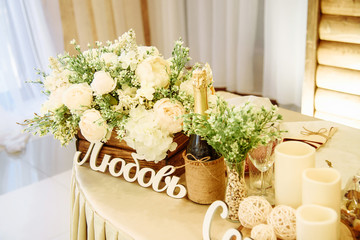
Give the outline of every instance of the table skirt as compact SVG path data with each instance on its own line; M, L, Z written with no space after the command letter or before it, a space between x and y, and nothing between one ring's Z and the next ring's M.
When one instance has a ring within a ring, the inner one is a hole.
M114 227L111 223L107 221L97 213L86 199L84 195L81 191L77 185L75 174L76 169L74 166L73 171L71 185L71 227L70 232L72 240L87 240L85 239L94 240L134 240L130 236L125 233L120 231Z

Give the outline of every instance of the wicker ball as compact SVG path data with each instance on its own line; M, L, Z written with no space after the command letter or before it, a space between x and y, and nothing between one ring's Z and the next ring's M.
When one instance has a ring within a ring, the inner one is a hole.
M240 223L245 227L248 228L252 228L257 225L261 223L265 223L268 216L272 209L272 207L270 203L263 197L257 196L250 196L241 201L239 205L238 215Z
M277 237L286 240L291 240L296 238L296 210L288 206L282 205L280 205L275 207L269 215L267 219L267 223L273 226L275 233Z
M273 228L272 225L264 224L259 224L252 229L251 234L251 238L255 240L276 240L277 238Z

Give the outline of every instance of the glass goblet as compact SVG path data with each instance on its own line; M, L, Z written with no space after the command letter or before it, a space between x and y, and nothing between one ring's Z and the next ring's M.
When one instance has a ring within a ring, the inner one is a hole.
M266 145L260 145L248 152L248 157L251 162L250 164L252 164L256 169L260 171L260 191L259 195L262 196L266 197L266 189L270 186L265 186L265 178L264 176L267 171L271 168L274 162L274 158L273 153L274 153L274 149L278 142L277 140L271 140L273 141L269 141ZM271 176L266 176L269 177L273 177ZM250 185L252 184L254 183L250 183Z

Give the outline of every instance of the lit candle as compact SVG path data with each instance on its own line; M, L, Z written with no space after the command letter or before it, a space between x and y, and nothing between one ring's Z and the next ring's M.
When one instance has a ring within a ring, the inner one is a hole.
M307 240L311 239L322 240L334 240L338 239L337 232L337 215L336 211L331 208L326 207L318 205L308 204L310 205L303 205L298 208L296 212L296 240Z
M296 208L300 206L302 202L302 173L305 169L315 167L315 149L307 144L302 142L294 141L288 141L280 144L275 148L275 195L275 201L276 205L286 205Z
M303 179L302 188L302 204L315 204L320 205L334 209L337 214L338 223L336 228L338 238L340 235L340 218L341 196L341 176L339 172L335 169L331 168L312 168L304 170L302 178Z

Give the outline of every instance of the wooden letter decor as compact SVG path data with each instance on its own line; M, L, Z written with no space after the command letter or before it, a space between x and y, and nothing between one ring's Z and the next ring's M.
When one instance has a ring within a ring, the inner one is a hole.
M217 200L210 205L205 215L203 225L203 240L209 240L213 239L210 236L210 231L212 219L217 208L221 207L223 211L222 211L220 215L223 219L227 218L229 212L227 206L223 201ZM222 240L231 240L229 239L243 240L243 239L242 233L237 230L238 229L230 228L225 233L222 238ZM251 238L250 238L245 237L244 240L251 240Z
M120 158L113 158L112 160L110 155L105 154L100 165L97 167L96 161L103 144L104 143L91 143L83 159L80 159L81 151L77 151L74 156L74 162L81 166L90 158L90 168L94 170L94 171L105 172L107 168L112 176L117 177L123 176L126 181L130 182L134 182L137 180L138 184L143 187L147 187L152 186L153 190L157 192L162 192L166 190L166 192L170 197L177 198L184 198L187 192L185 187L178 183L180 178L176 176L168 176L175 172L175 167L170 165L165 166L156 172L152 169L147 167L141 169L138 160L133 152L131 155L134 160L134 163L126 163L126 161ZM164 177L164 182L161 181Z

